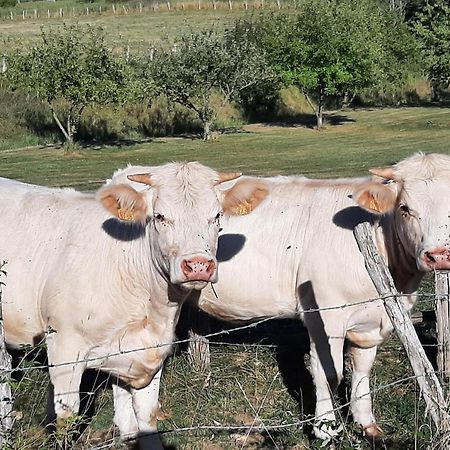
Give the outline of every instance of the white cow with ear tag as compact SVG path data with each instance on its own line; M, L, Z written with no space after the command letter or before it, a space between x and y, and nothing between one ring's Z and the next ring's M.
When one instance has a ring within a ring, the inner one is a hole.
M111 180L94 195L81 193L68 189L53 189L0 178L0 202L2 209L0 220L0 255L7 263L8 280L2 294L6 344L16 347L46 342L54 395L54 410L59 421L78 413L80 380L85 368L96 368L113 375L116 380L116 417L128 409L127 421L119 427L123 436L130 437L156 430L158 374L166 357L170 352L181 305L190 292L217 280L216 251L220 220L223 214L231 214L242 204L249 204L253 209L267 194L267 189L258 181L240 188L239 182L227 191L219 190L219 184L241 175L219 173L201 164L192 162L148 167L129 167L114 174ZM142 408L136 398L151 392L151 402Z
M342 378L344 341L348 341L353 366L351 408L354 420L360 424L366 435L376 437L381 434L372 411L369 377L378 346L389 336L393 328L382 301L364 302L379 297L366 270L353 233L354 226L364 221L372 221L376 245L388 264L398 291L406 295L401 299L408 310L412 307L420 280L427 271L450 268L450 156L441 154L416 154L388 168L371 170L375 178L313 180L297 176L265 178L250 178L245 180L266 184L269 194L255 211L247 216L230 216L223 220L217 256L219 264L220 278L213 290L208 287L202 291L198 303L201 309L220 319L238 322L271 317L300 317L308 329L311 345L311 370L316 388L316 414L315 435L325 439L337 433L331 424L335 419L333 395Z

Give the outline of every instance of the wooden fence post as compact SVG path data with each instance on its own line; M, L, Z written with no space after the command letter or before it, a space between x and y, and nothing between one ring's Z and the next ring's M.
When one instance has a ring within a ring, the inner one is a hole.
M7 64L7 59L5 55L2 56L2 61L0 71L0 73L5 73L7 70L8 65ZM0 313L1 314L1 311ZM0 316L1 318L1 315Z
M436 325L438 346L437 361L438 369L443 379L447 379L450 378L450 303L450 271L437 271L435 275L436 303L436 316L437 320Z
M10 443L10 433L13 423L13 418L12 413L13 405L11 387L10 381L11 377L11 358L6 349L3 327L2 306L2 282L0 279L0 448L3 449L10 448L8 444ZM0 264L0 277L4 275L5 273L3 269L4 263Z
M190 325L189 330L188 359L192 365L198 370L204 370L209 369L210 365L211 357L209 344L209 340L206 336L211 332L211 325L210 318L202 311L192 306L190 306L188 310L189 324Z
M442 388L431 364L427 358L408 315L404 310L390 273L384 261L378 252L373 241L372 227L367 221L355 227L354 234L364 258L367 270L376 288L380 297L384 299L384 305L400 340L404 347L419 385L427 407L439 433L447 438L450 427L450 419L447 409L447 405Z

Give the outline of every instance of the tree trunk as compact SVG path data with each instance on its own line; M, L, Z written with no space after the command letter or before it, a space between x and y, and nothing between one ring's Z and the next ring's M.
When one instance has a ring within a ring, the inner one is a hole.
M66 130L61 122L58 117L53 107L50 105L51 110L52 114L53 117L60 130L64 136L67 141L70 141L70 137L67 130Z
M209 121L204 121L203 126L203 139L204 141L208 141L212 139L212 123Z
M318 109L316 114L317 120L317 129L321 129L323 125L323 115L324 95L324 90L321 86L319 93L319 98Z

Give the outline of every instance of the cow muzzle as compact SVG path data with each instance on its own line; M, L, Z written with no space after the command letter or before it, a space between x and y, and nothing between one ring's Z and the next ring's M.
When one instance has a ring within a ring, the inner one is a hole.
M216 282L216 269L217 265L214 259L209 259L205 257L197 256L191 258L183 259L181 262L181 270L187 282L199 281L208 282Z
M423 252L422 259L422 264L429 270L450 270L450 249L445 247L437 247Z

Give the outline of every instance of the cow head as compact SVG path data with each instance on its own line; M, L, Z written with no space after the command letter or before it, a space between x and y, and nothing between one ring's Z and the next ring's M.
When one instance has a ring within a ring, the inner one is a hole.
M377 178L363 184L355 191L353 197L359 205L373 213L379 214L392 213L398 237L407 253L415 259L418 269L424 271L450 269L450 156L438 154L417 154L402 161L391 167L370 170Z
M159 267L164 276L173 284L177 284L189 289L201 289L209 282L217 282L217 266L216 253L221 216L225 214L247 214L259 204L267 195L268 189L262 182L246 180L238 181L229 189L223 191L218 187L221 183L239 177L240 173L219 173L198 163L172 163L156 167L130 167L115 174L112 180L99 191L97 197L106 209L119 220L137 222L148 229L151 257Z

